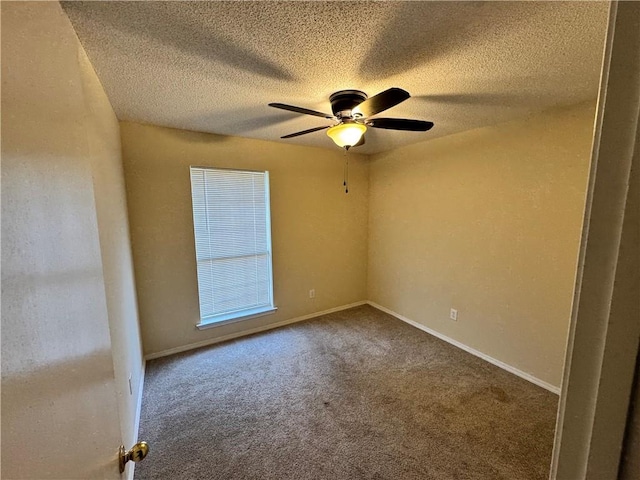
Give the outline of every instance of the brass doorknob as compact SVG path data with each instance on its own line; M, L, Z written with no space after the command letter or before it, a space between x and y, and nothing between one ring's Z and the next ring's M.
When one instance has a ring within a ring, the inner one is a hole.
M131 460L131 461L138 462L145 458L149 451L149 447L147 443L143 441L137 443L127 452L124 446L125 445L121 445L119 451L119 465L120 473L124 473L126 463Z

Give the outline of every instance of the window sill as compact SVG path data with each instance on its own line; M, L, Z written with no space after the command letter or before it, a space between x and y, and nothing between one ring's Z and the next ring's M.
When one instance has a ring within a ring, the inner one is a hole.
M201 319L200 323L196 324L197 329L202 330L212 328L255 318L272 314L277 311L277 307L263 307L240 312L231 313L223 315Z

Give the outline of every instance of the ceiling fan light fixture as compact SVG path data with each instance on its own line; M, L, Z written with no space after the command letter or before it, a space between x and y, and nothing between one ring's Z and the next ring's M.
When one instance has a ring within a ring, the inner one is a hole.
M357 144L361 139L367 128L364 124L356 123L341 123L328 129L327 134L334 142L338 146L342 148L348 148Z

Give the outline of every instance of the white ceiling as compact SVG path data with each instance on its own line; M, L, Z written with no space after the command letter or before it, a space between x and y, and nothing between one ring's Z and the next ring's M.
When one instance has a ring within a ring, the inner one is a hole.
M407 144L512 119L555 106L572 104L596 98L607 18L607 2L382 2L324 1L100 2L63 2L63 6L91 60L119 119L192 130L337 149L323 131L281 141L280 136L328 123L323 118L296 114L267 107L269 102L280 102L331 113L328 95L340 89L362 89L371 96L390 87L400 87L410 92L413 97L377 116L429 120L436 126L427 133L369 129L365 144L356 151L371 154Z

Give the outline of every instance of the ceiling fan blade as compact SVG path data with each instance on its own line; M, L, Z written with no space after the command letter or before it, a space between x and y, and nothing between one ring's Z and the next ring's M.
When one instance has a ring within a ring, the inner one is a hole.
M280 137L281 139L285 139L295 137L302 135L329 128L332 125L329 125L325 126L317 127L302 131L290 134Z
M305 114L310 115L317 116L328 119L333 119L335 116L304 108L280 103L269 103L268 105L272 107L290 111L297 113Z
M367 121L366 125L370 127L387 129L411 131L426 131L431 129L434 125L432 122L418 120L387 118L376 118Z
M406 91L402 89L394 87L395 88L390 88L374 96L369 98L354 108L354 112L359 113L366 117L374 115L390 108L402 102L410 97L410 94Z

